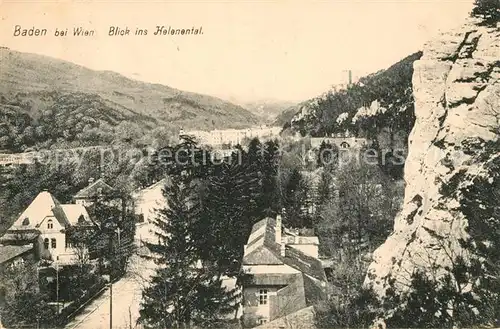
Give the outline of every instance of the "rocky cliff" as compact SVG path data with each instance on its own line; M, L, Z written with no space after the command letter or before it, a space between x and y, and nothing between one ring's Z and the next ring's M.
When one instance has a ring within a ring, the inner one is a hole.
M410 275L415 269L422 268L428 272L434 270L438 272L451 263L453 258L468 251L461 248L460 240L468 238L468 217L463 207L463 191L479 177L492 174L485 168L493 161L498 164L500 151L498 144L500 125L500 28L480 26L478 21L469 18L461 28L444 34L426 44L421 59L414 63L413 86L416 121L409 138L409 152L405 165L405 178L406 184L404 208L395 220L393 233L381 247L376 250L373 261L369 268L365 284L373 287L381 297L392 283L399 290L404 290L409 282ZM478 207L483 207L479 199Z

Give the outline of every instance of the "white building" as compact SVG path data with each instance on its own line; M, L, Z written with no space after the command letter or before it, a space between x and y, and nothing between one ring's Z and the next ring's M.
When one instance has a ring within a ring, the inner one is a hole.
M166 200L163 194L163 189L168 180L164 179L144 189L138 191L133 194L134 203L135 209L135 214L143 217L145 223L150 223L155 218L157 209L161 209L165 207Z
M17 219L7 232L6 235L17 236L22 236L28 233L32 234L34 233L38 234L42 243L40 254L47 255L52 260L57 263L63 264L70 264L76 262L76 250L69 244L68 231L70 227L92 228L94 225L85 207L80 204L61 204L48 191L44 191L39 194Z
M242 282L242 313L243 327L249 328L265 324L272 325L278 328L308 328L312 325L311 312L312 306L327 299L327 279L321 262L318 258L318 238L310 234L301 235L299 231L291 231L282 227L281 216L275 218L265 218L254 225L244 250L242 269L246 277ZM292 322L287 325L283 325L283 319L288 319ZM304 313L309 315L304 317Z
M251 139L256 138L263 139L278 136L282 129L281 127L273 127L262 126L243 129L230 129L206 131L199 130L195 131L187 131L181 130L179 134L182 135L194 136L200 144L208 145L216 147L219 147L223 145L227 145L234 146L243 143L245 139Z

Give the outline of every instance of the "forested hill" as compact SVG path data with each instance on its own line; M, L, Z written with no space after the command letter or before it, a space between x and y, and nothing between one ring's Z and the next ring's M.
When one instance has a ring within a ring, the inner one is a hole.
M355 84L344 90L329 91L319 97L307 101L283 113L283 119L287 121L284 127L312 136L323 136L335 133L343 133L348 130L360 137L377 138L381 144L387 144L392 147L399 145L405 145L409 133L414 123L414 111L412 85L413 63L422 56L422 52L416 52L388 68L362 78ZM291 120L287 120L293 110L295 114Z
M237 128L246 127L258 123L257 117L241 107L214 97L179 90L163 85L147 83L129 79L117 73L106 71L96 71L68 62L44 56L14 51L0 46L0 149L19 151L41 143L43 147L64 143L76 144L101 143L108 143L117 130L126 131L134 130L143 131L158 127L174 132L181 127L198 129Z

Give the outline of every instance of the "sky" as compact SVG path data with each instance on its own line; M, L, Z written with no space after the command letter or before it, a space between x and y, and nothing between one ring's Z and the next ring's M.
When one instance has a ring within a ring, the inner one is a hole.
M135 79L167 85L179 89L213 95L242 102L265 100L301 101L319 95L335 84L345 81L349 68L356 75L374 72L385 68L416 51L421 50L425 42L437 35L438 31L446 31L461 24L472 7L472 0L389 0L271 1L136 1L42 1L0 0L0 44L15 50L46 55L62 59L97 70L111 70ZM203 35L153 35L157 25L186 28L202 26ZM110 26L128 27L133 35L136 28L148 29L148 36L108 36ZM14 36L15 25L20 25L22 29L44 28L48 31L46 36ZM96 31L92 37L76 37L72 35L73 28L79 26ZM68 37L54 36L55 28L70 31Z

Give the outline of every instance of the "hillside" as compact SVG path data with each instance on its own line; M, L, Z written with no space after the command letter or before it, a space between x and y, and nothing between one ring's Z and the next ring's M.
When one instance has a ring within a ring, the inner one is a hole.
M274 120L273 126L274 125L279 126L283 126L286 128L290 127L289 126L291 121L297 113L299 113L301 108L307 104L307 101L299 104L290 105L290 106L285 108L278 114Z
M121 123L133 123L139 131L164 126L171 130L175 130L181 127L192 129L236 128L249 126L258 123L257 117L241 107L214 97L178 90L167 86L142 82L130 79L116 73L107 71L96 71L68 62L44 56L14 51L0 47L0 148L15 150L32 146L29 142L25 144L18 138L39 140L50 137L53 144L58 138L73 140L94 129L110 132ZM54 120L60 123L54 128L43 124ZM99 142L107 142L106 138Z
M261 101L249 102L240 105L252 113L266 121L266 123L270 124L277 121L276 120L285 110L295 105L295 103L291 102L284 101L270 100L259 100ZM284 124L271 124L274 125L281 126Z
M286 123L291 124L292 129L313 136L323 136L348 130L361 137L367 137L371 139L378 137L382 130L387 130L393 139L395 134L400 133L407 136L414 122L412 87L411 83L413 71L413 63L421 57L422 53L418 52L405 58L388 68L359 79L358 83L354 84L346 89L329 91L318 97L302 103L298 106L285 111L281 117L282 121L288 119L293 110L296 114ZM406 141L401 145L406 145Z

